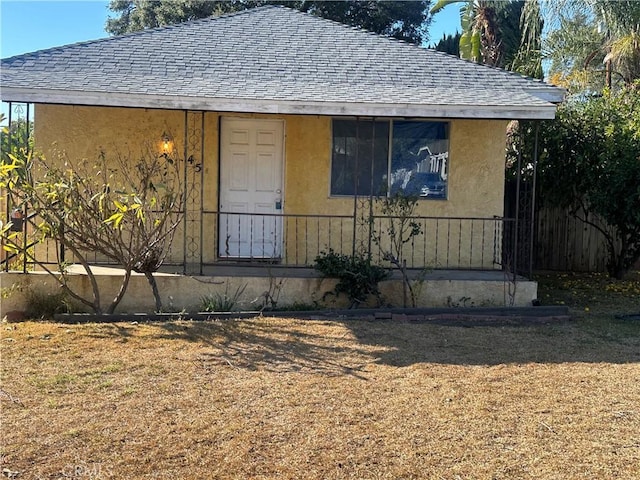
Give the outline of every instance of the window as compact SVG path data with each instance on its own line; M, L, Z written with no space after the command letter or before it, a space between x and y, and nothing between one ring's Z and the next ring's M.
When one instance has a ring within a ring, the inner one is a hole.
M333 120L333 157L331 179L331 195L340 195L370 195L373 189L374 195L381 195L385 190L386 180L388 173L389 121L382 121Z
M448 143L448 123L444 122L404 120L352 120L334 119L333 124L333 153L331 173L331 195L380 195L386 192L396 193L401 191L408 194L430 199L447 199Z

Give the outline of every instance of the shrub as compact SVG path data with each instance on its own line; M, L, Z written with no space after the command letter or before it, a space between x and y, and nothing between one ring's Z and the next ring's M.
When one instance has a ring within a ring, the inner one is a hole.
M49 320L53 318L55 314L66 313L73 313L74 309L68 295L63 291L55 293L45 293L39 290L27 289L25 293L28 305L26 314L28 318Z
M337 253L330 248L328 252L322 251L315 259L314 268L327 277L338 278L338 282L332 293L337 296L343 293L349 298L351 308L355 307L361 303L365 302L370 295L375 296L380 304L380 293L378 287L379 282L389 277L389 271L382 267L372 264L370 258L361 254L351 256Z
M224 293L215 293L203 296L201 300L200 310L206 312L230 312L236 309L239 299L246 288L247 284L238 286L233 294L229 295L229 285L227 282Z

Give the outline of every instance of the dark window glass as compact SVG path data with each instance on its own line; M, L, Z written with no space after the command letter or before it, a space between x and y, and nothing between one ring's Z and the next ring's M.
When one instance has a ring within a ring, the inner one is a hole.
M379 195L386 191L388 166L389 121L353 120L333 120L333 152L331 178L331 195L370 195L373 191L373 195Z
M333 147L331 177L331 195L383 195L387 192L396 193L401 191L407 194L432 199L447 199L448 149L448 122L415 121L397 120L398 121L349 120L335 119L333 123ZM389 131L392 127L391 158L389 166Z

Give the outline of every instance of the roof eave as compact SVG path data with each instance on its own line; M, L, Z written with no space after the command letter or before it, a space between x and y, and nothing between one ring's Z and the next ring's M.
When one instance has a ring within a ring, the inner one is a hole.
M544 101L556 104L562 103L565 99L566 95L566 91L561 88L551 86L547 88L525 89L526 92Z
M400 117L489 119L555 119L555 105L551 103L526 106L504 105L441 105L385 103L358 103L256 99L218 98L101 92L76 91L41 89L30 89L15 87L4 87L0 92L1 101L11 102L141 108L229 112L343 116Z

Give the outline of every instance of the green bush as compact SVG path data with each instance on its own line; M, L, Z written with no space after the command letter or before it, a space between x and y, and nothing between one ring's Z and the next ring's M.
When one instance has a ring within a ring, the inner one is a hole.
M338 282L332 293L336 295L345 294L349 299L351 308L355 307L361 303L365 302L370 295L375 296L380 304L380 293L378 287L379 282L389 277L389 271L382 267L372 264L370 259L366 255L358 254L351 256L337 253L330 248L328 252L322 251L315 259L314 268L327 277L338 278Z

